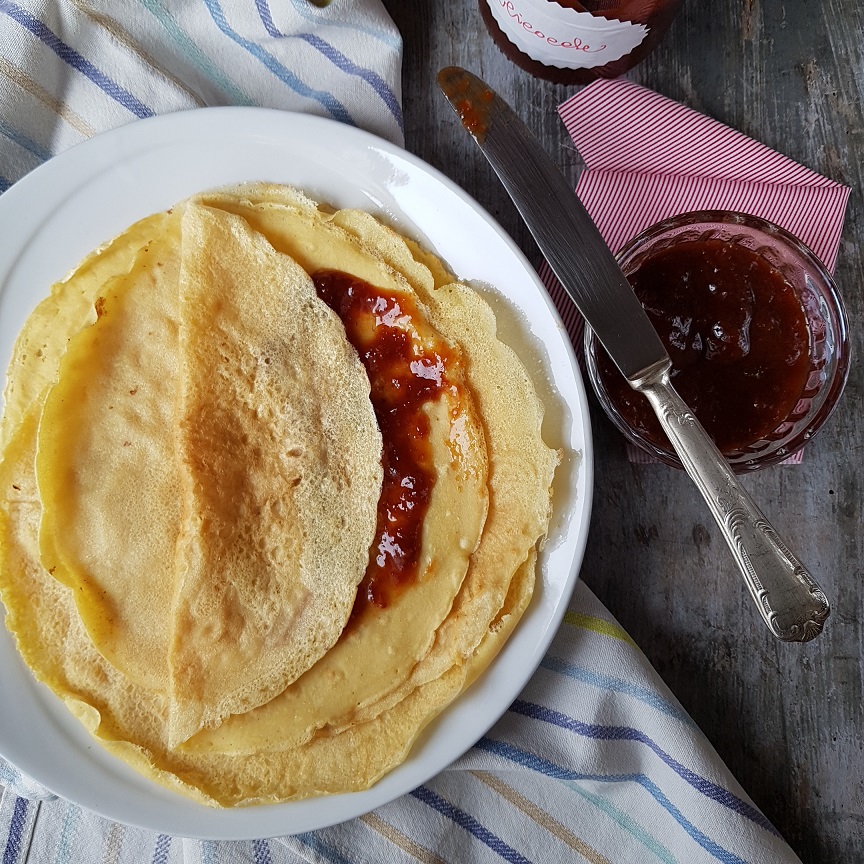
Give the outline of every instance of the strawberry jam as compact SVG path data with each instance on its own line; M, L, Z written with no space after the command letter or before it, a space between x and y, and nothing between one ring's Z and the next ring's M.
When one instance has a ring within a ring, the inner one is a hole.
M791 283L762 256L740 245L717 240L696 240L677 243L650 255L628 278L666 348L672 361L671 382L720 449L726 456L741 450L774 432L793 410L805 387L811 367L807 316ZM646 398L631 388L604 350L597 348L597 370L610 399L631 428L660 448L669 451L669 444Z
M376 532L366 573L360 585L352 614L352 620L370 606L386 607L398 590L415 580L422 547L422 530L436 475L430 438L430 422L423 405L440 398L444 390L453 386L447 378L447 367L455 361L444 339L427 336L419 340L416 329L405 326L406 321L419 322L419 311L411 296L383 290L341 271L319 271L312 276L319 296L342 319L348 339L366 368L371 388L370 397L382 435L383 485L378 507Z

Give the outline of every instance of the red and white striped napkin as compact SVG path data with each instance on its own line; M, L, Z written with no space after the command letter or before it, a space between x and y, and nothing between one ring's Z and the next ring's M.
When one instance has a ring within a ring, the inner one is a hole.
M735 130L659 94L624 79L601 79L586 87L559 107L559 113L586 165L575 190L613 252L618 252L629 240L654 223L685 212L707 209L732 210L763 218L780 225L809 246L831 272L834 268L850 189L820 175ZM538 271L558 309L580 357L583 322L545 261ZM652 458L628 444L628 456L634 462L653 462ZM786 462L800 462L800 452Z

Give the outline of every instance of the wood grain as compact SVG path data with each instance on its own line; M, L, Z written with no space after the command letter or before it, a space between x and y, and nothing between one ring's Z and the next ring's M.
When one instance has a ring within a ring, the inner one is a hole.
M745 484L822 583L834 608L823 635L807 645L777 643L764 629L702 500L683 473L660 466L637 466L627 463L622 440L592 399L596 484L591 533L582 576L638 643L757 804L806 863L864 861L864 677L861 654L864 545L861 466L864 461L863 372L854 362L844 399L829 423L807 449L803 466L776 467L745 478ZM835 276L848 304L854 357L862 357L864 205L861 195L864 166L864 118L862 114L864 9L857 0L744 0L740 3L690 0L657 50L627 77L731 125L805 165L853 188ZM403 80L407 148L450 176L491 212L536 264L541 258L511 203L435 87L435 74L440 67L458 63L482 76L512 103L574 182L581 164L557 116L556 107L578 89L536 80L501 56L484 30L475 0L431 4L417 0L384 0L405 41Z

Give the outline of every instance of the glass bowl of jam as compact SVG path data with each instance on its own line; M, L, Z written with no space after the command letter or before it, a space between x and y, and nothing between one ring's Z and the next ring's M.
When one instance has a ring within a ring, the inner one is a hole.
M631 241L616 257L666 347L672 361L671 382L738 474L779 463L799 451L830 416L844 388L849 368L848 324L842 298L828 271L810 250L784 229L757 217L726 211L700 211L677 216L652 226ZM626 439L661 462L682 467L644 396L632 389L586 325L584 343L587 373L600 403Z

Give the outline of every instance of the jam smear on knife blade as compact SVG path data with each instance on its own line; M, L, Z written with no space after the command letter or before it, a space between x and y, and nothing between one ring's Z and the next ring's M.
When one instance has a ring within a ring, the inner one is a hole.
M477 79L470 76L459 67L447 67L439 72L438 79L439 85L445 94L452 102L465 129L481 143L484 139L489 128L492 107L495 97L495 93Z

